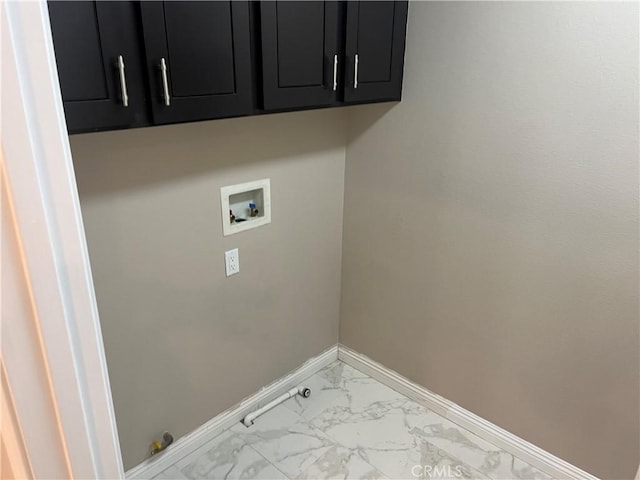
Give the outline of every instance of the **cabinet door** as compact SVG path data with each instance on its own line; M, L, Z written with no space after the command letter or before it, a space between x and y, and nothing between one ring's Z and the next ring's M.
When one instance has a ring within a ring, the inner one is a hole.
M182 1L148 2L141 2L144 38L153 117L154 123L167 123L235 116L249 114L252 108L252 93L249 6L247 1Z
M331 105L337 103L337 93L339 86L334 84L334 74L337 81L340 65L340 53L338 49L338 15L339 3L335 1L265 1L260 3L260 12L262 43L263 105L264 109L281 109ZM338 64L334 61L338 55Z
M345 86L345 102L354 103L372 101L400 100L401 96L405 43L405 35L408 1L354 1L348 3L347 9L346 48L347 64Z
M146 121L145 109L144 86L142 82L139 45L137 37L137 24L136 7L132 2L50 1L48 5L58 72L68 129L71 133L109 128L116 128L142 124Z

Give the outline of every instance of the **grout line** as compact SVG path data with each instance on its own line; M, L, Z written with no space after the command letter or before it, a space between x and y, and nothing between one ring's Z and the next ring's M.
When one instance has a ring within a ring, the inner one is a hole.
M251 445L251 444L248 443L245 445L262 458L270 465L283 475L283 477L292 480L289 476L284 473L281 469L277 467L277 465L272 462L268 459L260 452ZM235 434L238 435L240 434Z

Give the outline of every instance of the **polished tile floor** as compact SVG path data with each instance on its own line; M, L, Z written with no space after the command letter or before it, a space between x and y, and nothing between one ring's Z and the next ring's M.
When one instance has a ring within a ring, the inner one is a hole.
M294 397L260 417L248 428L239 423L158 475L156 479L431 479L439 478L505 479L545 479L549 477L533 467L366 375L341 362L337 361L309 378L304 384L313 390L310 398Z

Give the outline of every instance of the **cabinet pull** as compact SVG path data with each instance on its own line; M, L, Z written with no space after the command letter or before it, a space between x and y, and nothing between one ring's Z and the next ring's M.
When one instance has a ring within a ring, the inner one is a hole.
M337 77L338 59L338 54L334 55L333 74L333 91L337 91Z
M167 68L165 58L161 58L160 66L162 77L163 85L163 89L164 103L166 107L170 106L170 100L168 84L167 75Z
M128 99L128 95L126 83L125 70L125 66L124 61L122 55L119 55L117 65L119 72L120 83L121 87L122 99L122 103L124 107L128 107L129 105Z
M359 58L358 54L355 54L354 65L355 63L354 74L354 89L357 89L358 87L358 74Z

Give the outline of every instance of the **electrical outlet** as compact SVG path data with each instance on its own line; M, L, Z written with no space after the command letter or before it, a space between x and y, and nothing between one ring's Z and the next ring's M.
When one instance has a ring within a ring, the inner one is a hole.
M236 249L230 250L225 252L225 258L226 276L228 277L235 274L239 273L239 253L237 247Z

